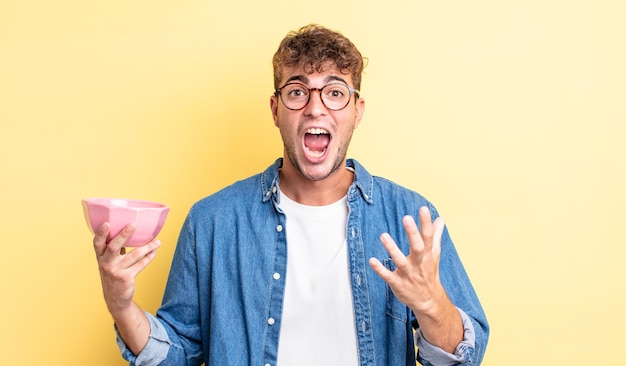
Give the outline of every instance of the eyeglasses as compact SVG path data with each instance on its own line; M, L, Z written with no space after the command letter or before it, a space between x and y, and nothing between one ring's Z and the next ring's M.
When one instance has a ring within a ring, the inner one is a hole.
M353 94L359 95L359 90L349 88L346 84L340 83L331 83L326 85L321 88L310 88L303 84L298 82L290 82L275 90L274 96L279 96L286 108L292 110L301 110L307 106L309 102L313 91L318 91L323 105L329 110L336 111L344 109L348 104Z

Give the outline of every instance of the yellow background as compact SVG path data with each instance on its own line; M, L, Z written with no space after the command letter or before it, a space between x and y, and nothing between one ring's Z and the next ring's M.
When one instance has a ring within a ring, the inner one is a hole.
M146 309L154 312L160 301L178 231L191 203L227 184L262 170L283 151L271 118L268 99L272 91L271 55L286 32L313 21L346 33L369 59L361 92L366 101L366 115L354 138L350 156L357 157L370 171L417 190L434 201L446 221L491 322L492 332L484 366L618 364L623 358L626 298L626 252L624 239L626 103L626 7L622 1L573 0L523 1L242 1L35 1L1 0L0 5L0 285L0 365L124 365L115 347L111 321L102 299L97 267L79 199L90 196L116 196L162 201L172 208L160 238L165 243L152 265L140 275L136 300Z

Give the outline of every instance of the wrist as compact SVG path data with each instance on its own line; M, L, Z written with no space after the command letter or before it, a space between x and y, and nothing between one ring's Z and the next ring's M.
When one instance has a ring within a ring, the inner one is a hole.
M115 323L125 323L137 318L137 317L140 312L143 316L143 312L132 300L131 303L126 305L113 305L107 304L107 308Z

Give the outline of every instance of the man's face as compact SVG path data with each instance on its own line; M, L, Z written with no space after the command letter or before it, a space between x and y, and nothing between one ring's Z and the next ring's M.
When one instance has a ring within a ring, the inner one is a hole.
M347 106L340 110L329 110L322 102L318 90L311 92L309 103L301 110L291 110L286 108L279 96L272 96L270 102L275 125L279 128L284 145L285 160L283 165L290 164L300 174L307 179L314 181L323 180L345 165L346 154L354 129L359 125L364 109L364 100L360 98L355 101L354 94L350 99ZM307 73L300 67L288 68L283 68L283 78L280 83L281 87L288 82L298 82L310 88L321 88L332 83L344 83L350 88L354 88L351 76L342 74L332 63L321 72Z

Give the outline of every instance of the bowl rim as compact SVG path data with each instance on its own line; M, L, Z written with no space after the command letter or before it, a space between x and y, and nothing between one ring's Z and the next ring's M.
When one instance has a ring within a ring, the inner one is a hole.
M101 196L95 197L82 198L81 201L89 206L90 205L100 206L110 208L137 209L147 210L154 209L160 210L165 209L169 209L168 206L160 202L148 200L138 199L133 199L118 197L109 197ZM140 206L136 206L125 204L114 204L115 201L129 203L140 204Z

